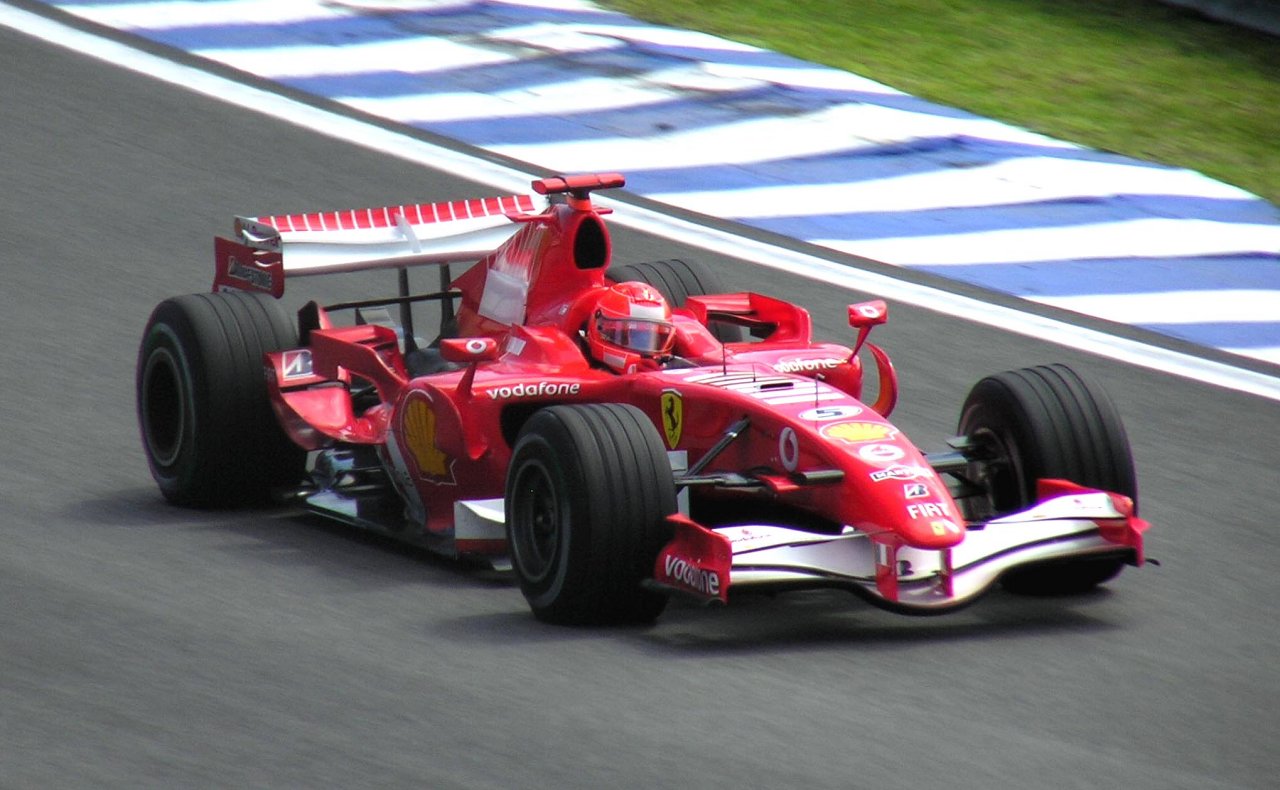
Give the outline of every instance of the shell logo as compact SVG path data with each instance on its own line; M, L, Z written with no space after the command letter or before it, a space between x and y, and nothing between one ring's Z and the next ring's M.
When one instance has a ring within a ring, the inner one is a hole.
M847 443L854 444L891 439L897 434L897 430L887 424L868 422L841 422L822 427L822 433L827 437Z
M931 521L930 524L933 534L940 536L951 534L958 534L962 532L961 528L953 521L944 519Z
M415 460L419 472L425 477L449 478L448 456L436 446L436 416L426 399L416 398L408 402L403 411L402 428L406 447Z

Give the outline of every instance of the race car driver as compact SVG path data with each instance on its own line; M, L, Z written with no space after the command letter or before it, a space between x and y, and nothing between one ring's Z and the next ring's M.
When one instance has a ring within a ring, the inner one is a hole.
M586 343L592 361L619 373L658 368L670 354L676 337L671 308L658 290L641 282L623 282L611 286L600 294L587 320Z

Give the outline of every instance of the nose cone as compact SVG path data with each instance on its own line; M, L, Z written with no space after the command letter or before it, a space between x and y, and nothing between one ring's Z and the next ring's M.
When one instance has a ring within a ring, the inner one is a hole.
M957 545L964 537L964 522L948 492L944 490L929 490L925 498L906 499L903 504L905 519L900 533L907 544L921 549L939 549ZM936 486L920 485L928 489L942 488L939 480Z
M847 501L859 511L859 519L845 523L862 524L876 531L887 530L897 534L905 545L923 549L941 549L956 545L963 540L965 522L946 485L929 464L924 455L893 426L868 415L860 415L857 420L834 422L821 428L820 432L832 447L841 451L848 466L848 478L855 489Z

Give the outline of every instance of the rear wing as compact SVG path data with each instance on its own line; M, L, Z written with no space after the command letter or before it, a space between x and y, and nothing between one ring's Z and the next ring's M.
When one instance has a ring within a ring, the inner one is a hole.
M219 238L215 240L216 267L214 289L234 288L266 291L278 297L283 291L283 278L363 270L475 261L496 250L518 230L518 218L526 217L536 209L533 195L511 196L315 213L288 214L258 217L235 217L235 240Z
M475 262L496 251L516 233L522 223L539 219L537 198L530 194L326 212L235 218L235 239L215 238L215 291L236 289L263 291L278 298L283 294L285 277L460 262ZM547 197L543 209L555 202L550 197L562 194L570 210L608 213L608 209L594 209L589 196L593 190L624 187L626 179L618 172L556 176L534 180L531 185L538 195Z

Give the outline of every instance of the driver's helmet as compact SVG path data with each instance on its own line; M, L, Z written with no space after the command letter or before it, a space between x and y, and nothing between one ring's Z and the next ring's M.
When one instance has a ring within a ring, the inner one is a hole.
M588 320L587 337L590 353L595 360L618 372L632 372L646 360L650 361L669 355L675 339L671 308L658 290L642 282L624 282L613 285L601 294Z

